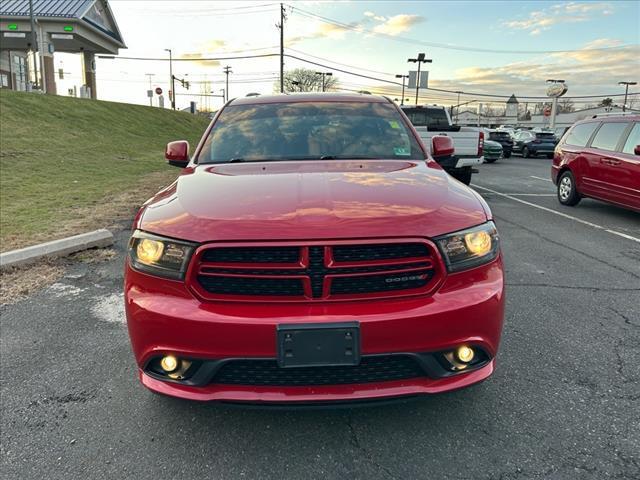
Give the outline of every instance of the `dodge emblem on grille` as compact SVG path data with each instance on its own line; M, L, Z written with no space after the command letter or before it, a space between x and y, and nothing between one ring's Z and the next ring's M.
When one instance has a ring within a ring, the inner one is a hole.
M427 274L423 274L419 275L415 275L399 277L394 277L386 278L384 282L388 283L404 282L408 281L423 280L427 278Z

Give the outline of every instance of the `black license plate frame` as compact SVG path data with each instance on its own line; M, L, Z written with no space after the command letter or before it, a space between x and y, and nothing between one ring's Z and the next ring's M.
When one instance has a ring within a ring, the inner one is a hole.
M354 366L360 364L360 326L358 322L340 322L336 323L284 324L277 325L277 361L279 366L283 368L292 368L326 366Z

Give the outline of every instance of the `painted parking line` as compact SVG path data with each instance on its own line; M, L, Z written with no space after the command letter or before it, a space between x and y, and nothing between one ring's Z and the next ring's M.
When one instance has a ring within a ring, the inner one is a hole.
M591 227L595 229L602 230L608 233L633 241L640 243L640 239L627 234L612 230L597 224L583 220L573 216L542 206L517 198L511 194L507 194L474 184L472 188L477 188L509 199L529 206L535 208L566 218Z
M530 175L530 177L536 179L548 182L551 182L551 180L547 178L540 177L532 175Z

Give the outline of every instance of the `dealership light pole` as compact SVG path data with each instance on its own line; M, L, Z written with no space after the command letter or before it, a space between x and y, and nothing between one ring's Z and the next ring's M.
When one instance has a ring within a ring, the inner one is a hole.
M416 87L415 103L416 107L418 103L419 88L420 82L420 68L422 63L432 63L432 59L426 59L425 53L419 53L416 58L409 58L407 61L411 63L417 63Z
M169 52L169 56L170 76L170 83L171 101L172 109L175 110L175 91L174 78L172 70L172 50L170 49L163 49L168 52Z
M401 78L402 84L402 91L401 106L404 105L405 89L405 79L409 79L409 75L405 75L397 74L396 73L395 78Z
M620 85L625 85L625 94L623 106L623 112L627 111L626 110L627 99L628 93L628 89L630 85L637 85L637 82L628 82L622 81L617 83Z
M322 77L322 92L325 92L325 77L328 76L332 76L332 72L315 72L316 75L321 75Z

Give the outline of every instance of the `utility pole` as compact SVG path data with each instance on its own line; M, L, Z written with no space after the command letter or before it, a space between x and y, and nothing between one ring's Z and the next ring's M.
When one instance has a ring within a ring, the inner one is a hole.
M625 85L625 94L623 108L623 112L626 112L626 107L628 94L628 90L630 85L637 85L637 82L628 82L622 81L617 83L620 85Z
M416 58L409 58L407 61L411 63L417 63L416 87L415 101L415 105L418 106L418 100L420 80L420 69L422 63L432 63L432 59L426 59L425 53L419 53Z
M150 73L144 74L149 77L149 90L153 92L152 83L152 77L156 74ZM149 99L150 105L152 108L153 104L153 96L150 96Z
M225 66L223 70L226 75L226 81L225 96L226 94L225 102L228 101L229 97L229 73L232 73L231 67L227 65L228 66Z
M171 100L172 109L174 110L176 109L175 104L175 91L174 78L172 70L172 50L170 49L165 49L165 51L169 52L170 77Z
M410 77L407 75L396 74L395 77L396 78L401 78L402 80L402 91L401 106L405 105L404 104L405 90L405 79L407 79Z
M457 100L456 113L455 120L456 124L457 124L459 116L460 101L460 96L462 92L461 91L457 91ZM471 102L466 102L469 103Z
M316 75L321 75L322 77L322 92L325 92L325 85L326 87L325 78L327 76L332 76L332 72L315 72Z
M31 44L33 55L34 78L36 88L39 84L37 63L38 63L38 50L37 36L35 26L35 21L33 9L33 0L29 0L30 19L31 31Z
M284 23L286 19L286 15L284 5L283 3L280 3L280 23L275 25L280 31L280 93L284 93Z

